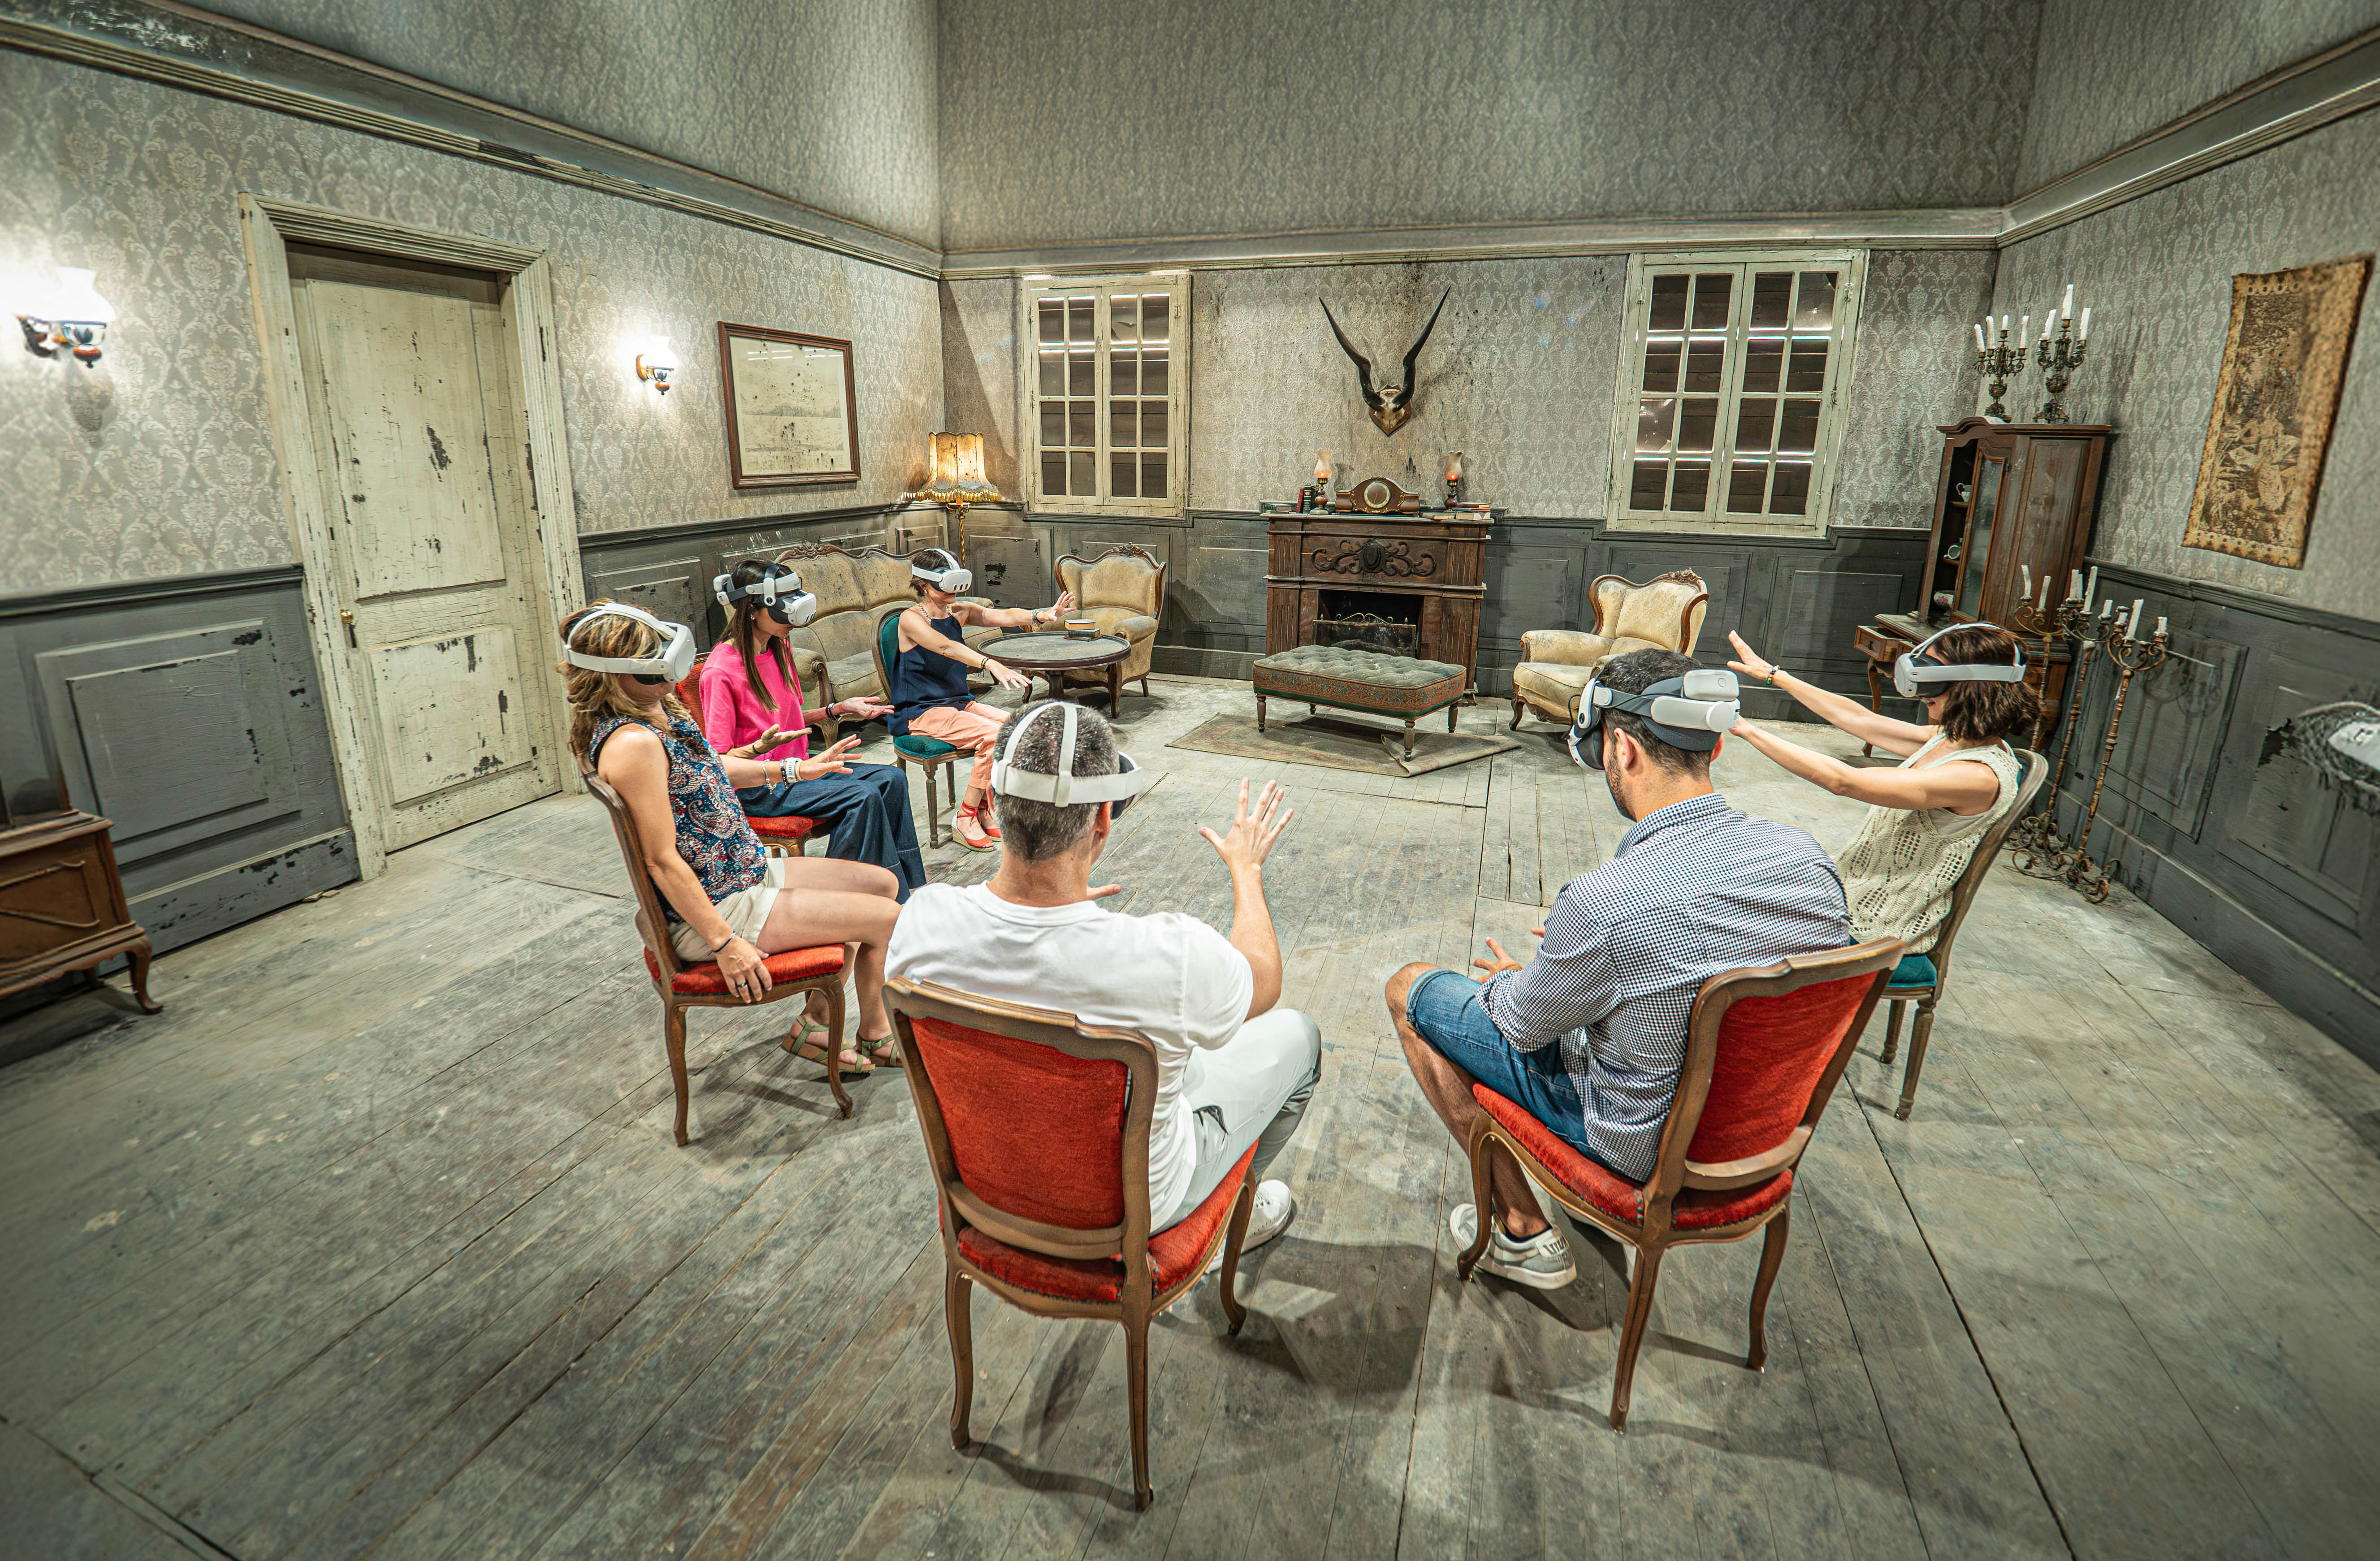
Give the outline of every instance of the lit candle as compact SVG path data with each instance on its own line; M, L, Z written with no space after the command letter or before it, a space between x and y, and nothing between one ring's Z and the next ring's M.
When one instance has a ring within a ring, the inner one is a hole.
M1979 351L1987 350L1983 327L1979 321L1974 327L1976 343Z
M2070 574L2070 588L2067 599L2072 600L2081 599L2082 588L2082 577L2081 570L2072 570Z
M2155 636L2159 638L2166 637L2168 631L2167 627L2168 622L2167 617L2160 615L2156 621Z
M2139 638L2137 629L2144 604L2144 599L2136 599L2131 610L2131 618L2128 637L2135 641Z
M2059 312L2067 318L2071 319L2071 307L2073 293L2073 284L2068 284L2065 289L2062 304Z
M2083 591L2083 602L2086 611L2092 600L2095 599L2095 584L2098 572L2097 566L2093 566Z
M2090 329L2091 309L2087 305L2082 314L2078 334L2078 340L2086 339Z

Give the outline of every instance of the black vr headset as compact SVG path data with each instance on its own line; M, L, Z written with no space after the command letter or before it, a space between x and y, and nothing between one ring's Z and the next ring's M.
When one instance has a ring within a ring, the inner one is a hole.
M803 591L800 575L785 563L771 563L761 579L744 587L734 586L732 574L721 574L712 582L716 599L732 612L735 601L748 599L760 600L769 615L781 625L803 628L814 620L818 605L816 596Z
M1118 771L1110 775L1078 776L1073 774L1080 708L1069 702L1043 703L1014 725L994 762L990 788L998 794L1050 803L1058 806L1110 802L1111 822L1122 817L1133 799L1154 782L1155 773L1140 769L1128 755L1117 750ZM1015 768L1012 759L1026 729L1054 708L1062 711L1063 724L1054 774Z
M1680 677L1663 680L1640 692L1619 690L1592 678L1580 696L1576 717L1568 740L1573 760L1586 768L1603 770L1603 730L1605 715L1614 711L1645 720L1654 737L1686 752L1707 753L1716 748L1720 733L1734 727L1740 715L1738 681L1733 672L1695 668Z

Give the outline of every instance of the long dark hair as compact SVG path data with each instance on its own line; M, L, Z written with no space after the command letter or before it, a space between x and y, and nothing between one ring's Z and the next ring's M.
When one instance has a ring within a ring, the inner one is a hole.
M746 597L737 600L730 611L729 637L742 659L748 685L766 709L778 710L775 699L761 679L759 668L759 646L763 638L757 620L767 605L758 598ZM731 576L734 587L740 588L757 585L773 569L783 567L759 560L747 560L736 565ZM768 654L773 657L788 688L799 685L782 637L768 640Z
M1961 743L1997 741L2029 728L2040 716L2040 697L2024 683L1958 682L1948 684L1940 725L1945 736ZM2017 659L2018 641L2010 631L1991 623L1977 623L1950 630L1937 639L1927 655L1946 664L2011 664Z

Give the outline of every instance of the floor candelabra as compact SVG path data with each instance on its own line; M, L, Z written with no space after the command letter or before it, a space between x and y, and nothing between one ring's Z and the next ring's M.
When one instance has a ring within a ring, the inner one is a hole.
M2058 876L2053 872L2034 872L2036 865L2070 846L2056 829L2056 807L2080 715L2081 703L2098 641L2083 599L2070 598L2046 612L2025 603L2013 613L2011 625L2019 634L2038 635L2046 647L2052 638L2065 638L2073 645L2073 670L2066 684L2065 731L2053 773L2042 794L2046 802L2040 811L2019 822L2006 841L2020 869L2042 877Z
M2139 638L2136 617L2101 634L2099 641L2107 659L2120 672L2086 817L2074 841L2051 850L2037 846L2018 861L2019 869L2035 877L2059 878L2095 903L2105 902L2119 865L2115 858L2095 862L2088 851L2108 770L2118 742L2127 694L2133 679L2163 664L2169 657L2168 638L2161 619L2156 632L2146 639Z

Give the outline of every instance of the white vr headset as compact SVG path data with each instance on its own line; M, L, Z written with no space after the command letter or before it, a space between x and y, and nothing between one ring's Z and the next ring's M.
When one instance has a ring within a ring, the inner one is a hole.
M1663 680L1640 692L1619 690L1592 678L1581 694L1577 717L1568 739L1573 761L1591 769L1602 770L1604 716L1615 711L1645 720L1655 736L1672 746L1689 752L1710 753L1717 745L1719 734L1734 727L1741 716L1737 675L1725 670L1695 669L1680 677Z
M687 624L664 623L641 608L621 603L606 603L591 609L572 629L573 635L596 617L610 615L625 616L652 629L662 637L662 649L642 657L605 657L583 651L565 639L565 658L570 664L590 670L631 675L649 683L681 683L693 669L697 654L694 633Z
M911 574L914 578L922 580L945 592L959 594L968 589L974 581L971 572L963 566L955 557L945 550L930 549L912 561ZM941 567L932 566L926 561L937 558L943 560Z
M2013 664L1982 663L1946 663L1932 659L1919 659L1937 640L1958 628L1976 625L1954 624L1935 634L1894 661L1893 684L1896 692L1905 697L1926 697L1943 692L1944 686L1954 682L2022 682L2026 670L2020 643Z
M790 627L806 627L816 616L818 602L814 594L803 592L801 576L787 564L770 564L763 578L746 587L735 587L732 573L715 576L712 585L718 603L732 611L735 601L748 599L762 601L765 610L778 623Z
M1072 773L1076 743L1079 707L1070 703L1052 702L1035 708L1013 727L993 766L990 788L999 794L1049 803L1060 806L1111 803L1111 820L1121 817L1133 800L1155 781L1155 773L1140 769L1126 753L1117 751L1118 771L1111 775L1077 776ZM1055 773L1043 773L1015 768L1011 760L1027 728L1053 708L1064 712Z

